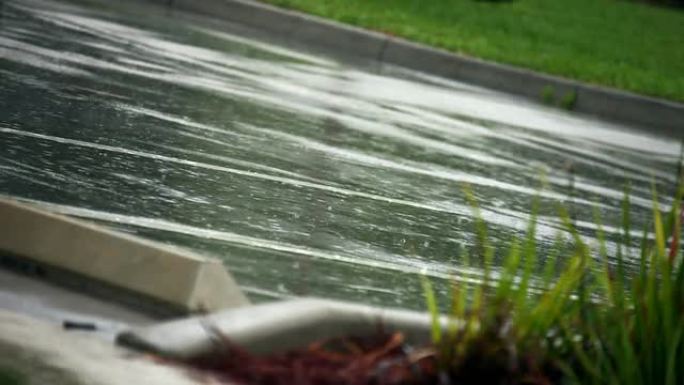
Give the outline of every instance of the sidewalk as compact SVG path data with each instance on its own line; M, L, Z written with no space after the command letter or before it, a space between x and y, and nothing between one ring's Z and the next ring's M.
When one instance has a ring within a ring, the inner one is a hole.
M56 327L62 328L64 321L94 325L96 334L110 340L119 332L129 327L146 325L155 321L152 317L111 302L107 302L46 282L27 276L18 274L0 267L0 311L7 311L23 315Z
M111 342L80 332L65 331L60 327L42 320L0 310L0 368L21 374L27 385L129 385L137 384L152 385L195 385L206 382L191 378L181 369L156 363L149 358L134 354L116 346ZM3 299L3 306L8 303Z

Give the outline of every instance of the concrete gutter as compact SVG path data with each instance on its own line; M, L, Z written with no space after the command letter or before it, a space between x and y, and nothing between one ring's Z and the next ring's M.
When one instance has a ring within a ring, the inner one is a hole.
M429 314L395 309L385 309L351 303L320 299L306 298L258 305L250 307L225 311L210 315L190 318L144 327L135 328L119 335L117 341L124 346L176 359L185 360L211 353L222 348L217 343L217 332L254 354L271 353L305 346L313 342L344 336L372 335L380 330L389 332L402 331L408 342L421 345L430 342L430 318Z
M185 369L153 361L149 358L118 347L108 341L93 337L89 334L65 331L58 327L31 318L0 310L0 368L21 374L27 380L26 384L76 385L199 385L209 383L198 376L193 376Z
M137 311L114 302L71 290L59 285L22 274L17 274L5 269L0 269L0 312L6 311L25 316L44 323L73 330L88 330L88 333L103 339L113 341L120 332L127 330L134 326L150 325L159 321L147 313Z
M593 85L510 66L486 61L410 42L403 39L342 24L318 17L279 8L251 0L144 0L148 2L164 5L172 11L189 12L206 15L239 24L249 26L278 37L278 39L326 50L331 52L403 67L469 83L541 101L545 94L553 93L553 103L559 103L565 97L576 97L572 110L607 120L643 128L649 128L670 136L684 137L684 104Z
M139 305L154 304L154 312L162 312L168 315L219 310L248 304L247 300L232 277L219 260L199 256L186 251L110 230L90 223L43 211L23 203L0 198L0 258L7 264L21 267L23 263L33 263L46 275L59 278L63 283L86 282L80 289L95 292L93 288L104 289L104 296L114 300L125 299L125 303ZM87 285L93 282L100 285Z

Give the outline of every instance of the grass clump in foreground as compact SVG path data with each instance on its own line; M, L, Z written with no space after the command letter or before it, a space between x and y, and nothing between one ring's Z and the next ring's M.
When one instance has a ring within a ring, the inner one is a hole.
M609 0L538 0L488 1L462 0L261 0L277 5L302 11L350 24L399 36L407 39L456 52L592 83L623 89L643 94L684 101L684 45L681 40L684 33L684 12L680 9L657 7L640 2Z
M680 246L681 220L681 202L684 190L680 185L668 214L663 217L654 188L652 229L656 239L647 238L648 229L644 229L639 252L640 269L630 280L625 276L624 261L631 256L629 193L624 193L622 240L611 265L598 213L596 217L598 251L593 253L574 227L566 210L560 208L560 216L573 241L569 255L562 255L567 262L558 279L553 277L558 255L547 255L541 279L532 272L538 261L535 240L538 198L533 205L532 216L525 239L513 238L497 285L491 284L492 276L489 268L495 249L488 243L486 225L479 215L473 194L466 189L467 196L476 211L477 243L474 253L484 262L485 276L482 285L453 287L453 301L446 329L437 320L437 306L429 281L424 280L427 302L433 316L433 338L443 376L448 384L556 384L675 385L684 383L684 265Z

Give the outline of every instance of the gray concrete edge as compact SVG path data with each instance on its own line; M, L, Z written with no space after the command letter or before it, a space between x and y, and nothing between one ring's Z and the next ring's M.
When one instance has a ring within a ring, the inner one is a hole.
M173 10L201 14L252 27L271 33L282 39L360 58L374 60L384 64L395 65L481 86L541 102L551 91L553 103L560 104L564 98L574 98L573 111L602 119L643 129L645 127L660 134L678 137L684 137L684 104L594 85L507 65L490 62L411 42L385 34L366 30L318 17L276 7L251 0L172 0L162 3ZM161 0L144 0L161 5Z
M92 223L52 213L37 206L11 199L0 197L0 261L6 267L12 267L17 271L44 277L63 286L68 286L125 304L142 305L144 311L152 308L152 313L184 314L219 310L248 305L248 301L229 272L220 260L197 255L189 251L114 231Z
M339 337L355 335L372 335L380 331L391 332L398 331L403 333L407 342L422 345L430 342L431 318L429 314L405 310L373 307L354 303L312 298L302 298L291 300L262 304L245 308L228 310L217 313L132 329L119 334L117 341L120 345L170 358L184 360L205 356L221 350L220 337L226 337L231 342L255 354L271 353L305 346L313 342ZM442 325L446 327L448 320L442 317Z
M10 254L0 251L0 268L7 272L16 274L40 282L44 282L66 290L81 294L85 294L91 298L122 306L125 308L157 320L173 319L191 314L188 308L183 306L155 298L142 293L119 286L115 286L54 265L48 264L25 257Z

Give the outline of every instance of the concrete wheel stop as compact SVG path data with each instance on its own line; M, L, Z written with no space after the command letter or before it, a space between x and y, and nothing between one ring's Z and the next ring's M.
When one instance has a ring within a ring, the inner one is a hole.
M185 250L161 244L118 232L87 222L52 213L37 206L14 200L0 198L0 260L6 265L31 266L30 270L42 272L42 276L111 302L120 302L141 312L152 313L163 318L198 312L216 311L228 308L248 305L249 302L220 260L197 255Z

